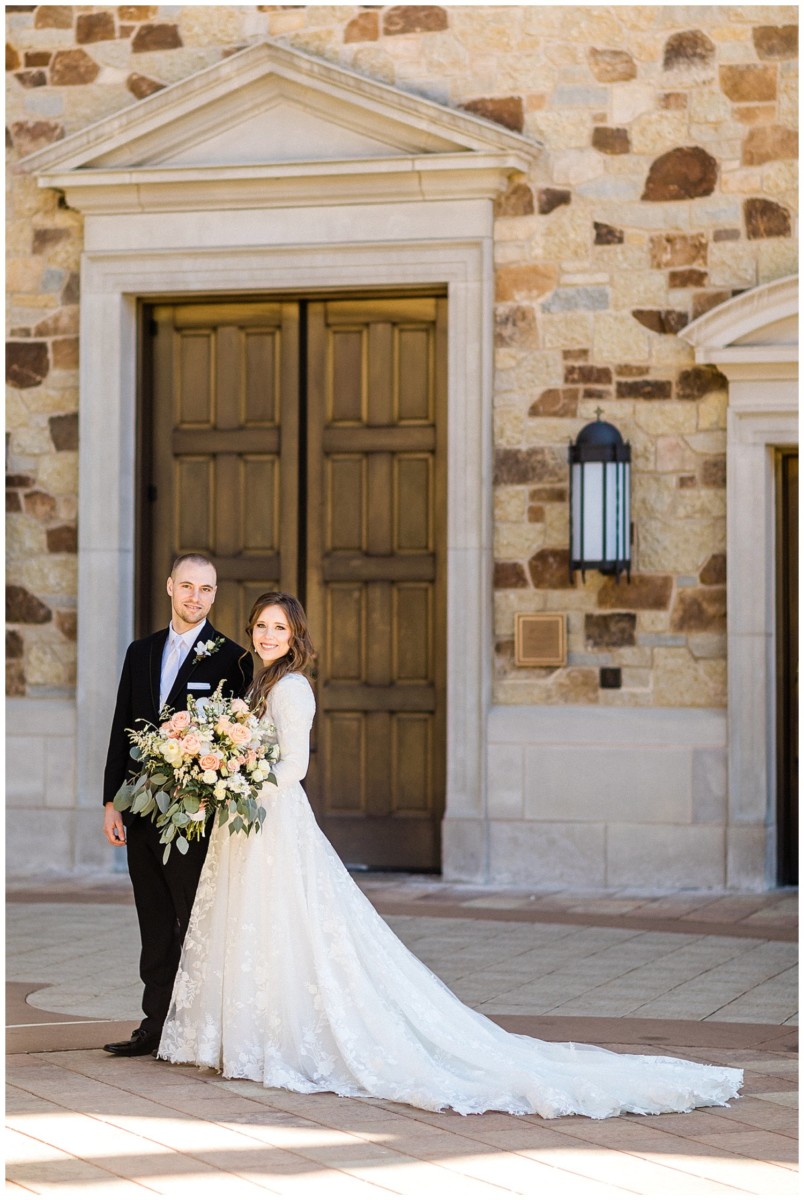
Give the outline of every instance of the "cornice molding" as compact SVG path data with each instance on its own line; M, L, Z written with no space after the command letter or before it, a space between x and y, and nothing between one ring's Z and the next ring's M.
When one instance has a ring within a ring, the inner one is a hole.
M70 205L82 211L111 213L330 203L407 202L423 199L492 197L505 187L511 172L528 171L541 149L539 143L472 114L460 112L272 42L263 42L219 62L22 160L17 169L35 173L40 186L62 189Z

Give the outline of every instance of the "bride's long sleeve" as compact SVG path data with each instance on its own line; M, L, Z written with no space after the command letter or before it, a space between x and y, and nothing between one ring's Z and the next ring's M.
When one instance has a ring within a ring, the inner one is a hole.
M272 772L276 779L276 785L266 783L267 794L301 781L306 775L309 763L310 732L315 711L315 701L311 687L304 677L295 674L286 676L277 683L272 691L271 707L279 748L279 761L273 765Z

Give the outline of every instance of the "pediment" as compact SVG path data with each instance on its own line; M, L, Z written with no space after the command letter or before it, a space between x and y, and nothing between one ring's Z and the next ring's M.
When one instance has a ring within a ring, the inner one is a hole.
M789 375L796 367L798 356L798 323L799 301L797 276L787 276L741 293L706 313L684 329L680 336L695 348L696 361L715 363L730 376L763 373L774 367L780 378Z
M319 170L332 177L334 164L350 164L353 171L363 164L370 175L392 175L420 167L424 172L496 168L505 172L526 169L540 149L537 143L486 120L435 103L294 50L266 41L235 54L29 157L20 166L36 174L43 186L76 187L116 185L118 193L125 182L178 182L182 172L203 172L206 179L228 175L242 179L244 171L269 177L272 167L287 180L295 163L308 176Z

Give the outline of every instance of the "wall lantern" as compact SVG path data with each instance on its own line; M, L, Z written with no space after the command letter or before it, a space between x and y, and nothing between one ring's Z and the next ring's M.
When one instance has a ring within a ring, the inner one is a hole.
M596 420L586 425L569 448L570 478L570 549L569 562L570 578L574 580L574 571L580 570L584 579L586 570L594 569L615 576L617 582L624 570L630 580L631 551L630 520L630 471L631 449L613 425L601 419L602 410L598 407Z

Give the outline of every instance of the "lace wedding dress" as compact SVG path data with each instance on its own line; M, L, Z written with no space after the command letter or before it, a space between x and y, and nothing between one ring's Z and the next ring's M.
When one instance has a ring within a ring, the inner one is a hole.
M159 1050L160 1059L217 1068L228 1078L256 1080L267 1087L401 1101L429 1111L450 1108L464 1115L491 1110L554 1117L575 1113L601 1119L626 1112L652 1114L726 1104L740 1089L743 1071L663 1057L620 1055L592 1046L546 1042L506 1032L488 1018L468 1008L398 940L357 887L317 825L300 782L307 770L309 734L316 704L306 678L291 673L274 686L265 719L276 726L281 755L264 825L259 834L230 836L227 825L213 829Z

